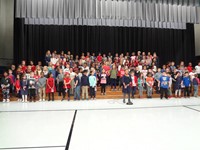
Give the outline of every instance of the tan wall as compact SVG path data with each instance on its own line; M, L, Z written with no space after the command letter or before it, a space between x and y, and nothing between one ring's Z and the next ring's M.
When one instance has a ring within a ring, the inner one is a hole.
M195 26L195 46L196 52L196 56L200 56L200 24L196 25Z
M3 66L10 65L8 64L12 63L13 57L13 33L14 15L14 0L0 0L0 65Z

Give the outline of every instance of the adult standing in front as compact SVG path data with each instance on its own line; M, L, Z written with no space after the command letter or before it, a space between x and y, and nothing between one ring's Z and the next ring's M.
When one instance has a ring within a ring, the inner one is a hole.
M130 100L131 85L131 78L129 74L129 70L127 69L126 68L124 76L122 78L123 88L122 93L123 91L123 103L125 103L126 94L127 96L128 94L128 101L127 105L132 105L133 104Z

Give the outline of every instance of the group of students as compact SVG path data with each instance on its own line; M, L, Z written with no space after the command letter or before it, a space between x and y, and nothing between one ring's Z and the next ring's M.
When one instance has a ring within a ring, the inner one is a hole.
M94 54L90 55L89 51L85 57L84 52L79 59L77 55L75 60L69 51L68 54L53 52L47 51L45 59L47 66L42 66L40 61L36 67L32 60L28 66L24 60L16 69L14 65L5 73L1 80L1 84L3 96L3 102L9 102L9 95L16 93L19 101L25 102L30 101L36 101L36 96L39 96L39 101L45 101L46 95L48 96L47 100L54 100L54 93L58 92L59 96L62 96L62 101L66 99L69 100L72 95L74 96L74 100L87 99L95 99L96 97L97 86L101 86L101 94L106 96L106 86L110 85L112 91L117 90L117 85L119 86L118 91L122 86L123 97L123 101L125 104L125 98L128 94L128 104L131 104L130 97L134 98L137 90L139 91L139 98L143 98L144 91L147 92L147 98L151 98L155 87L156 93L160 93L162 99L165 94L165 98L171 97L174 92L176 97L180 97L183 90L185 98L191 96L191 89L194 89L194 96L198 97L198 90L200 70L200 62L194 69L190 63L186 68L183 61L177 68L174 62L169 63L161 68L158 67L159 60L156 54L151 55L151 53L146 54L139 52L135 55L134 51L130 57L128 53L124 56L122 53L119 57L116 53L114 57L109 53L109 56L99 54L96 58Z
M66 99L66 94L68 102L70 100L70 96L72 95L70 91L73 91L74 95L74 100L80 100L81 98L80 94L82 94L82 100L87 99L88 101L89 97L89 94L91 99L95 99L96 97L97 83L97 77L94 69L92 72L91 70L88 77L88 71L84 69L81 73L78 69L76 72L73 72L73 77L70 77L70 73L65 71L65 74L61 68L56 79L54 78L52 73L50 73L45 76L43 71L40 74L40 76L37 76L34 72L30 72L30 76L25 73L20 76L20 74L16 74L16 79L13 75L11 70L9 70L9 75L8 72L4 72L3 76L1 80L1 85L3 96L3 102L9 102L10 100L10 92L14 93L18 96L18 101L25 102L29 101L32 102L36 102L36 96L39 95L39 101L45 101L46 99L46 93L48 96L48 101L54 101L54 94L58 89L59 96L63 95L62 96L62 101ZM106 92L107 76L104 70L103 70L100 81L101 85L102 96L106 94Z
M153 90L155 86L156 88L156 93L160 93L160 99L163 99L164 96L167 99L171 97L172 97L172 90L174 90L175 94L175 98L181 98L181 94L183 89L185 99L186 98L190 98L191 94L192 93L190 93L193 86L193 95L194 97L198 97L198 87L200 83L199 79L197 74L196 73L192 79L188 72L185 72L184 75L181 75L181 72L177 71L172 79L172 75L168 72L164 71L156 73L160 74L159 78L155 79L152 75L152 73L147 73L147 77L145 79L142 73L141 73L138 78L135 74L135 71L131 71L130 74L128 68L125 72L125 74L122 78L123 88L123 101L125 104L125 98L127 94L128 96L128 105L131 105L132 103L130 100L131 96L131 94L133 99L137 89L138 89L139 93L139 98L142 98L143 96L144 89L146 89L147 94L147 98L152 98Z

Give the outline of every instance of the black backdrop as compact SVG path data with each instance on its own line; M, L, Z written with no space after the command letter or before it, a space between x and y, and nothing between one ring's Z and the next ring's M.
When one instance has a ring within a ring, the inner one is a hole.
M81 52L87 52L87 51L96 53L100 52L105 53L111 52L113 54L117 52L119 53L124 52L131 52L140 50L147 52L156 52L160 58L160 64L166 63L168 61L173 60L177 63L182 60L188 63L189 61L194 62L195 55L194 30L194 24L187 24L187 30L162 29L142 28L116 27L85 26L72 26L40 25L24 25L24 19L19 19L15 18L14 50L15 62L18 63L23 59L28 60L32 60L35 62L39 60L44 61L45 54L46 50L57 50L58 52L63 50L65 51L70 50L74 54L81 54Z

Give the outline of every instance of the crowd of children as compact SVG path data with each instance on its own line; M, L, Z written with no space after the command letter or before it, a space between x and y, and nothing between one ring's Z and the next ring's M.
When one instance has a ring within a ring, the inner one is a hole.
M54 101L55 94L53 93L58 92L58 96L62 96L62 101L66 99L70 101L70 96L74 95L74 100L95 99L96 97L97 86L101 86L101 94L106 96L106 87L111 86L111 91L116 91L118 85L118 91L122 86L123 98L123 102L125 103L126 94L128 97L128 105L133 103L129 100L135 96L137 89L139 93L139 98L143 98L144 90L147 94L147 98L151 98L155 88L156 93L160 93L160 98L170 98L174 94L175 97L181 97L183 92L184 97L190 97L193 90L193 96L198 97L198 90L200 74L200 61L194 68L190 62L187 67L182 61L178 66L173 62L168 63L159 68L159 59L156 53L151 54L150 52L147 53L138 51L137 53L133 52L132 54L126 53L126 55L117 53L113 56L110 52L107 56L104 53L102 56L100 52L97 57L94 53L90 54L88 51L86 55L83 52L80 57L77 55L73 56L69 50L66 55L63 50L59 55L55 50L54 52L46 51L45 63L44 67L40 61L36 66L31 60L28 65L24 59L21 64L16 67L14 64L8 71L5 71L1 80L1 85L3 96L3 102L10 102L9 98L10 94L15 95L18 99L18 101L24 102L31 101L29 102L36 101L36 97L38 96L40 101L50 100Z

